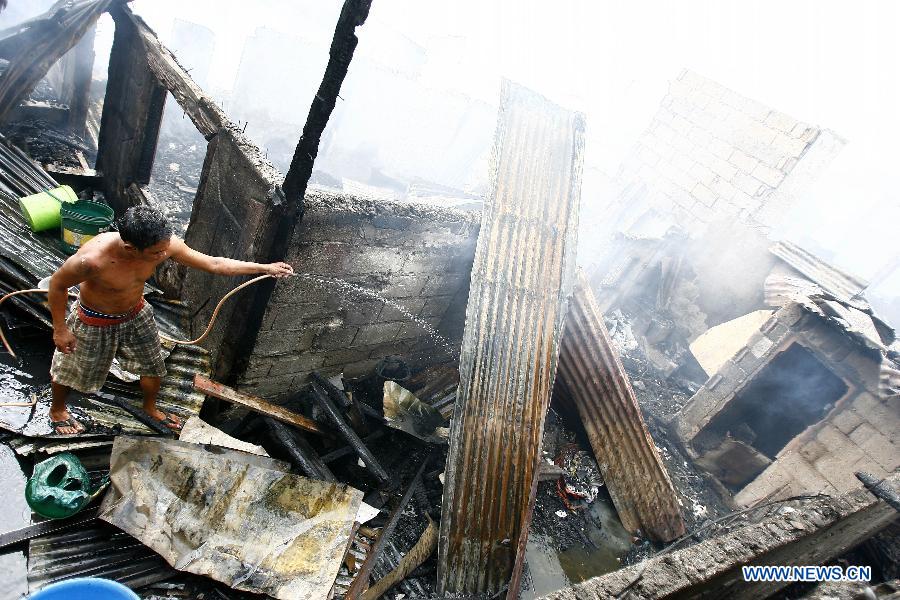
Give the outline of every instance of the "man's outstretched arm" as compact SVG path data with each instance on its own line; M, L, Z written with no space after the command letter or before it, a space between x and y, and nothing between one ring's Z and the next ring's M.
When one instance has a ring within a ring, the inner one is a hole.
M243 261L222 257L213 257L200 252L189 247L183 240L173 237L169 249L170 258L181 264L215 274L228 275L268 274L278 277L285 277L293 274L293 268L285 262L278 262L265 264Z

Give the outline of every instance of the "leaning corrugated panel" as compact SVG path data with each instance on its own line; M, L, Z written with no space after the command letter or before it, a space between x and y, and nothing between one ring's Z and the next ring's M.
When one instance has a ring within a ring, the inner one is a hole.
M438 584L441 593L497 593L509 582L510 597L515 597L534 499L537 465L545 416L556 368L558 345L574 274L576 235L583 147L583 116L563 109L524 88L505 82L495 145L491 197L484 213L472 274L464 338L461 351L459 392L453 419L440 531Z
M608 489L625 529L634 532L641 530L654 540L669 541L683 534L685 527L673 486L644 422L631 384L612 343L586 278L579 272L562 339L559 360L558 380L576 408L587 433Z

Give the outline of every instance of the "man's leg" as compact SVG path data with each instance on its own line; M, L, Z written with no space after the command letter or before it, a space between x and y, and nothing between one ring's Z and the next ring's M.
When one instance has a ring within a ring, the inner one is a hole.
M141 376L140 383L144 398L143 410L149 415L154 418L163 421L167 418L167 414L157 409L156 404L157 397L161 382L161 377L147 376ZM176 429L181 427L181 422L177 415L169 413L168 418L175 423L167 425Z
M67 386L51 382L52 398L52 403L50 411L50 420L54 422L66 421L70 419L74 426L59 426L54 429L56 433L64 435L70 435L79 433L85 430L83 425L72 418L66 407L66 401L70 388Z

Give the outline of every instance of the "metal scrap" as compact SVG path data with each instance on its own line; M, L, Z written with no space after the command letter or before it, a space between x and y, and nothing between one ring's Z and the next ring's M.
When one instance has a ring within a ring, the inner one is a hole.
M325 599L338 571L363 493L346 485L317 481L289 474L284 462L226 449L213 452L194 444L157 438L123 436L116 439L111 458L111 488L102 505L102 519L133 535L177 569L207 576L238 589L285 599Z

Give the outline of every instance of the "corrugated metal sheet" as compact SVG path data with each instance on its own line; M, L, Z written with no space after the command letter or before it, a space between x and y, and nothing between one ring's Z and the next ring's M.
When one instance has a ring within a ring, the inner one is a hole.
M473 270L460 363L460 388L453 419L439 542L439 592L496 593L510 582L510 596L515 598L535 493L537 466L545 416L556 368L558 345L573 277L583 144L583 118L519 86L504 81L494 154L492 199L485 208Z
M30 593L55 582L76 577L101 577L118 581L132 588L136 588L171 577L176 573L161 557L134 538L105 523L95 522L90 526L40 537L30 541L29 547L27 579Z
M25 155L0 135L0 294L17 289L36 287L39 280L52 274L67 257L62 251L58 237L53 232L37 234L32 231L19 212L18 198L56 186L55 182ZM205 397L193 388L194 373L210 374L208 352L197 346L176 346L166 361L168 373L163 379L158 399L159 407L185 416L197 415ZM148 299L153 306L158 326L164 334L177 339L187 339L188 309L182 303L151 295ZM92 401L88 398L85 402L95 422L109 426L120 424L126 433L146 433L148 429L122 410ZM51 327L45 295L22 295L9 300L9 304L16 304L46 326ZM110 377L101 392L130 399L139 407L141 394L137 383L126 383Z
M836 268L795 244L785 241L781 241L770 247L769 251L841 301L865 310L868 306L865 300L857 298L868 285L865 281L844 272Z
M683 534L685 528L673 486L644 422L630 382L610 338L587 280L579 270L561 342L558 371L557 386L562 385L576 408L587 433L608 489L624 526L629 531L641 530L656 541L669 541Z

